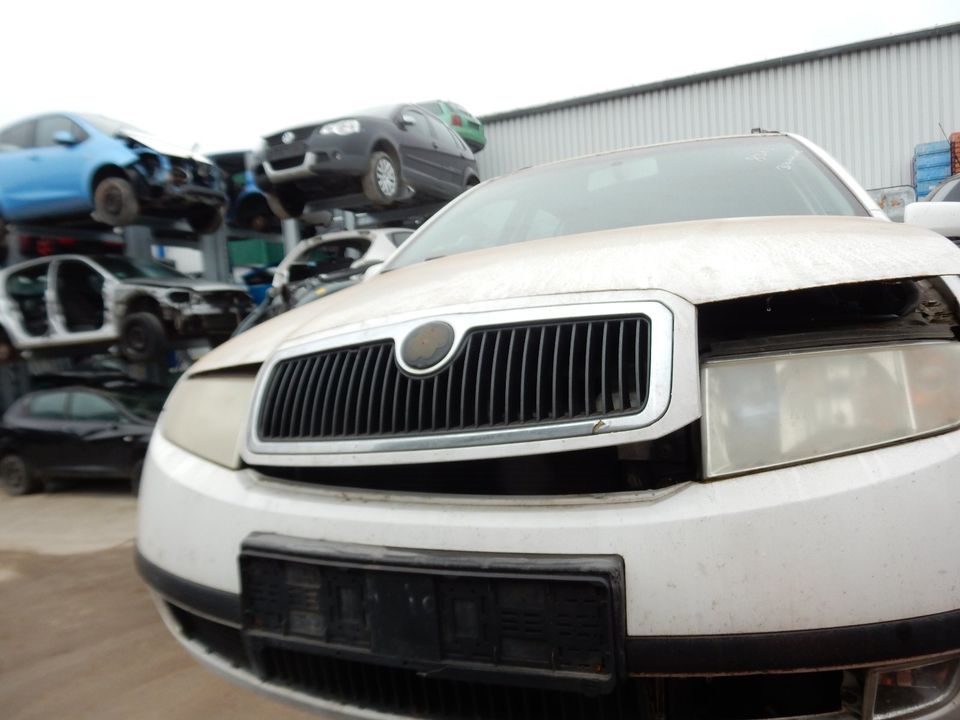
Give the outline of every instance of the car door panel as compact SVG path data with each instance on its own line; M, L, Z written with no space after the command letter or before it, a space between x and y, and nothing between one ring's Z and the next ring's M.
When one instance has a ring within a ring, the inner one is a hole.
M439 185L434 167L435 142L425 115L418 111L405 108L400 115L414 120L413 124L405 124L399 132L402 169L404 179L418 191L435 191Z

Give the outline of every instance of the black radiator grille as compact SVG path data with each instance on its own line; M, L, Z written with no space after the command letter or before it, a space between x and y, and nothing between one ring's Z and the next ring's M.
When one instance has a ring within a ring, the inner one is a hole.
M265 388L258 418L258 431L262 440L324 440L509 428L573 420L597 419L639 412L647 401L649 362L649 321L643 317L572 320L471 330L462 341L457 357L440 371L427 377L409 377L396 363L392 341L340 348L282 361L275 366Z
M520 720L602 720L609 719L628 720L639 717L642 710L639 688L631 683L622 684L612 693L591 696L576 692L441 679L421 675L409 670L389 668L346 660L329 658L283 648L267 647L262 650L260 660L266 681L290 686L318 696L354 706L414 717L434 718L438 720L505 720L509 718Z

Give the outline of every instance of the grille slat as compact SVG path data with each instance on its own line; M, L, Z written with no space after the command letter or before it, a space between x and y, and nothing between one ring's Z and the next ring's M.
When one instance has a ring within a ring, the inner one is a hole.
M280 361L267 380L256 426L263 440L329 440L507 428L562 421L590 419L639 412L646 404L649 344L649 322L645 317L564 320L516 326L475 329L466 334L452 362L430 376L410 376L398 366L392 340L334 349Z

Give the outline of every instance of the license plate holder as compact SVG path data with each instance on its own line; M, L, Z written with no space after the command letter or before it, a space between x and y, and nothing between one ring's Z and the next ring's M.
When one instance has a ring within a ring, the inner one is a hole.
M282 648L411 669L439 677L497 679L504 682L567 687L573 684L595 692L612 686L623 669L623 560L616 556L532 556L414 551L296 539L275 535L252 535L244 544L240 558L244 637L254 659L263 648Z

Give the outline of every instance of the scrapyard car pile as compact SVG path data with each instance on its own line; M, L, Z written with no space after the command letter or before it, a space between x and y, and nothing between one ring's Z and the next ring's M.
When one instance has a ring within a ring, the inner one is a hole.
M503 718L743 718L823 715L854 718L949 717L958 713L960 633L960 483L960 344L957 340L960 252L941 235L891 223L848 175L816 147L794 136L759 134L609 153L520 171L466 193L432 218L370 281L256 328L202 358L176 385L151 443L143 474L137 561L172 632L195 657L246 684L305 705L362 717Z

